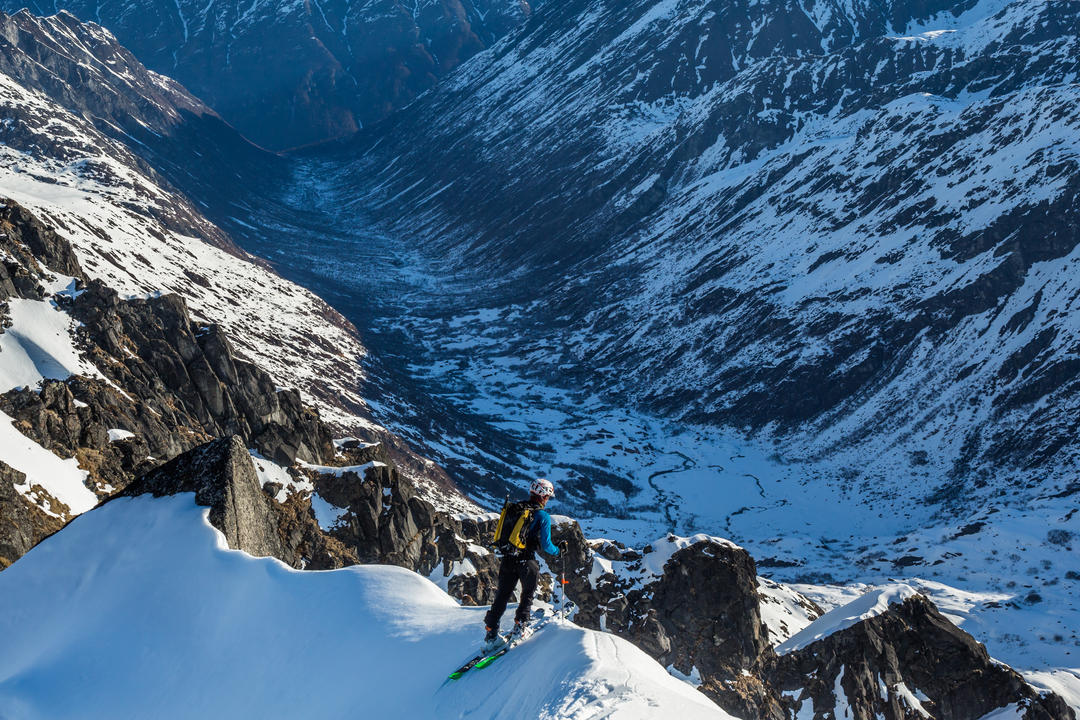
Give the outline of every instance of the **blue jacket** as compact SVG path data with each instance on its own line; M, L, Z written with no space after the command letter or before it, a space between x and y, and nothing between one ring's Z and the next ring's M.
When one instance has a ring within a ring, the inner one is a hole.
M528 536L536 539L536 545L546 553L555 556L559 556L559 550L553 543L551 537L551 519L549 513L544 510L540 509L536 511L535 518L528 534Z

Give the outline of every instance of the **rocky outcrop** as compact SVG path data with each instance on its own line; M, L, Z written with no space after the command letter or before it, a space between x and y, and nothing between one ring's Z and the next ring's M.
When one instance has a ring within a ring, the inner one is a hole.
M664 663L689 676L695 668L703 676L734 678L757 661L768 646L766 631L760 617L756 570L753 559L744 549L717 538L703 536L696 542L678 543L681 539L669 535L663 548L648 546L638 551L606 541L596 544L594 559L575 524L560 525L558 535L568 541L574 571L568 574L568 592L580 608L576 621L589 627L603 627L632 641Z
M786 696L785 705L792 716L806 712L812 705L814 717L821 717L846 703L851 720L911 720L927 716L944 720L977 720L992 711L1016 703L1024 720L1072 720L1074 713L1057 694L1036 692L1018 673L991 658L981 644L942 615L925 596L915 595L874 617L870 617L800 649L766 661L761 673L774 688ZM713 696L719 689L714 685L705 689Z
M337 459L351 469L309 468L300 470L312 483L319 497L342 511L337 523L326 532L352 552L359 562L391 564L409 568L425 575L446 578L448 592L470 604L489 602L493 596L497 568L496 559L484 546L492 529L491 524L437 510L431 503L419 496L414 485L397 470L382 443L361 449L347 450Z
M86 279L70 244L38 220L33 214L17 203L0 198L0 255L4 256L0 264L0 301L13 297L39 299L43 291L40 286L40 281L49 270L82 280Z
M72 306L72 313L81 323L89 343L87 354L90 360L115 383L143 400L159 399L156 409L170 418L169 425L194 427L210 436L237 434L274 461L287 465L297 458L316 463L333 456L330 434L315 411L303 405L297 392L277 389L269 374L237 357L223 331L218 326L193 322L182 297L175 295L121 301L115 292L97 280L89 282Z
M258 479L249 453L242 440L235 435L210 442L172 460L134 481L121 495L134 496L148 493L157 497L193 491L197 503L210 508L209 519L224 534L230 548L242 550L256 556L284 557L285 551L278 532L276 514Z
M27 485L25 474L0 461L0 520L0 570L4 569L46 537L60 529L68 519L67 508L51 497L40 487L27 488L27 492L35 501L29 500L18 488ZM53 514L46 513L42 508L42 504L48 506Z
M416 494L415 487L388 462L380 445L346 452L336 459L350 464L340 468L302 464L289 470L299 486L284 493L281 484L261 484L243 440L236 435L206 443L135 479L121 495L196 493L196 502L210 508L210 522L224 533L230 547L261 556L272 556L300 569L332 569L360 563L394 564L434 577L444 577L451 593L470 604L491 600L497 569L493 555L478 545L490 524L442 513ZM332 527L321 528L313 508L314 497L342 511Z
M16 429L45 448L64 458L76 457L81 467L90 473L88 481L101 498L123 488L138 474L154 466L157 458L167 459L207 439L206 435L186 426L169 424L153 407L152 403L137 400L101 380L76 377L66 381L44 380L38 388L23 388L0 395L0 410L12 417ZM123 429L133 433L131 437L112 439L109 429Z
M101 498L108 498L154 467L216 437L238 436L241 447L253 447L286 467L298 459L314 462L331 461L335 454L329 430L315 411L304 405L297 391L279 389L266 372L239 358L220 326L194 322L180 295L162 295L145 299L123 300L99 280L87 280L69 243L15 202L0 203L0 301L13 298L53 302L79 322L76 334L85 358L102 374L96 377L73 376L63 380L48 379L0 394L0 407L18 431L61 458L75 458L88 475L86 483ZM71 518L37 488L0 506L0 523L4 524L5 563L9 563ZM262 549L287 559L286 547L299 556L326 556L326 564L354 562L340 548L323 548L325 542L308 538L306 543L322 550L308 549L302 540ZM57 274L73 277L74 286L50 297L45 288L57 286ZM6 307L0 303L0 333L5 325Z
M1038 693L1014 671L990 658L984 647L938 612L931 602L918 594L884 612L779 657L771 646L761 613L755 562L745 550L721 539L704 536L683 539L673 536L638 550L607 541L586 542L576 523L567 522L556 527L555 536L569 544L568 595L578 604L576 623L620 634L683 676L699 678L700 689L735 718L787 720L796 717L826 718L846 702L851 720L914 720L921 716L910 698L928 697L921 707L940 720L977 720L995 709L1018 702L1027 720L1073 720L1072 712L1058 696Z
M740 686L730 702L720 704L736 713L746 693L758 694L767 700L754 710L770 704L776 712L761 717L781 717L770 688L742 687L759 681L746 678L745 671L771 652L767 631L761 619L755 562L744 549L721 539L704 536L688 539L670 536L639 551L606 540L587 545L576 522L558 526L557 535L571 546L568 560L575 570L568 573L568 594L580 608L574 620L588 627L605 629L630 640L661 662L688 677L693 675L731 687Z

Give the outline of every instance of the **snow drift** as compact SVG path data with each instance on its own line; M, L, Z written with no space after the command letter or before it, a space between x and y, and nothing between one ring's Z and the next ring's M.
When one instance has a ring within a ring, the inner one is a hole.
M690 687L673 678L643 652L619 638L565 624L547 627L503 661L450 683L445 676L472 651L482 631L482 608L460 607L433 584L408 570L385 566L365 566L325 572L295 572L278 561L229 550L190 494L160 499L120 498L84 515L41 544L0 575L0 593L7 609L0 617L0 704L9 720L40 718L188 717L567 718L724 718L729 717Z

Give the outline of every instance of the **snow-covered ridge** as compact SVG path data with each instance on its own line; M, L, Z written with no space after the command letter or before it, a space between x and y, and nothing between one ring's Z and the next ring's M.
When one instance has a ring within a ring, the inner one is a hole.
M359 712L381 718L442 718L466 712L477 718L710 718L729 717L697 691L673 678L643 652L619 638L562 624L545 629L514 651L516 657L447 685L445 676L467 657L482 633L482 608L462 608L426 579L399 567L369 566L319 573L296 572L276 561L229 550L189 494L166 498L124 498L82 516L0 575L0 593L9 609L0 619L5 651L0 654L0 704L23 717L112 717L150 714L162 718L231 715L353 717ZM283 674L304 667L303 682L282 682ZM518 682L523 665L529 668L528 682Z
M785 654L802 649L818 640L850 627L864 620L878 616L887 611L891 605L901 604L919 593L907 584L898 584L870 591L848 604L829 611L776 647L778 654Z

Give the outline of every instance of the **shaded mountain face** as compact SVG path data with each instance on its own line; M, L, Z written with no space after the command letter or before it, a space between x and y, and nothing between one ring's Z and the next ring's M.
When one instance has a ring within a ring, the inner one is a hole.
M980 3L816 5L786 3L638 2L563 3L545 8L513 35L467 64L407 110L364 135L339 181L379 210L389 227L462 270L484 268L484 300L462 299L503 310L500 340L541 376L582 377L625 402L640 403L679 419L764 431L792 456L830 459L851 469L845 483L871 495L928 465L939 480L935 501L970 499L1001 492L1013 472L1034 473L1054 492L1076 492L1067 474L1077 461L1077 264L1080 145L1077 121L1080 19L1071 3L988 0ZM315 162L339 162L327 152Z
M62 9L108 28L149 68L178 79L257 144L274 149L299 146L352 133L364 124L379 120L435 84L436 79L493 42L526 18L531 10L526 0L423 0L419 2L340 0L308 2L257 2L244 6L230 2L103 3L96 0L35 1L0 3L0 8L12 12L24 7L44 16Z
M31 148L35 156L71 157L74 150L62 146L79 143L86 151L94 149L172 192L168 199L159 193L141 193L164 207L156 213L172 229L200 237L232 252L239 252L227 235L206 221L199 210L177 190L197 199L203 208L220 212L237 193L237 179L243 174L246 187L273 182L285 172L280 159L252 145L195 96L172 79L149 70L107 30L93 23L82 23L65 11L49 17L37 17L24 10L13 15L0 14L0 71L20 87L12 95L35 90L113 143L83 137L82 128L70 128L63 117L51 122L47 116L56 112L43 110L37 118L5 127L6 144L16 149ZM35 125L51 126L53 131L44 133L31 130Z
M221 325L236 345L235 359L256 364L268 373L258 384L266 388L296 388L343 434L377 435L407 475L415 480L436 476L444 489L452 486L443 473L373 422L361 388L367 375L361 363L367 353L355 327L318 297L276 275L262 262L236 247L229 235L207 217L242 192L279 181L286 168L281 159L254 147L177 83L147 70L105 30L91 23L80 24L68 13L39 19L23 11L13 16L0 15L0 160L0 194L19 203L72 246L88 285L112 288L100 297L102 347L129 333L110 329L131 308L184 304L192 321ZM190 333L174 331L186 320L150 341L160 359L174 354L164 348L176 341L179 354L191 360ZM220 410L245 404L218 397L205 403ZM41 403L68 412L72 403L59 396ZM183 448L166 444L170 451L153 451L162 460ZM278 399L293 406L300 398L278 393ZM32 377L9 383L5 390L34 382ZM228 421L210 433L238 430ZM163 305L154 300L164 294L177 296ZM125 358L132 347L110 347ZM129 379L154 375L134 369ZM234 374L224 384L246 384ZM168 372L182 386L184 373ZM29 319L23 325L32 329L42 324ZM298 439L278 437L286 446ZM142 390L129 389L133 396L146 395Z

